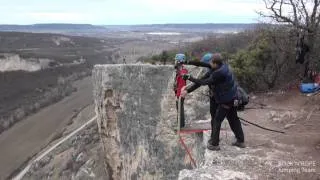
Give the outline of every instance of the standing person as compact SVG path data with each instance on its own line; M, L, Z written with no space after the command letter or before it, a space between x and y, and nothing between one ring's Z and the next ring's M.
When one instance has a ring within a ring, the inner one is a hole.
M187 93L190 93L196 89L200 86L205 85L209 86L211 95L210 102L211 125L212 131L210 140L208 141L207 148L211 150L220 150L219 143L219 139L221 124L226 116L231 128L234 133L237 140L231 145L237 146L241 148L245 148L244 139L244 135L241 124L237 114L237 107L234 106L237 94L237 86L235 82L233 73L232 73L227 64L224 63L221 54L217 53L214 54L208 53L203 56L202 60L210 60L208 64L199 62L200 64L211 69L206 74L202 79L195 79L189 74L184 74L183 77L184 79L189 80L195 83L195 85L182 91L181 96L185 97Z
M178 108L179 100L181 94L181 90L185 85L186 87L186 79L185 81L182 77L183 74L187 74L188 72L188 70L184 68L183 64L182 63L186 60L186 56L183 54L176 54L175 59L175 65L176 73L174 86L174 90L176 98L176 105L177 111L178 113ZM185 98L181 97L180 110L180 120L181 120L180 124L180 128L183 128L185 125L184 106L184 99ZM177 120L178 118L178 114L177 115Z

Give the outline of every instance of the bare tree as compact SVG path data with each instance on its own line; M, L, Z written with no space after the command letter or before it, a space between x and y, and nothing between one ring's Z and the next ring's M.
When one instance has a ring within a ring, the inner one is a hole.
M320 29L319 31L320 17L320 0L263 0L268 11L266 12L258 12L262 17L266 17L270 18L275 21L279 24L285 24L290 26L288 27L292 27L296 34L296 63L305 63L305 75L307 70L308 71L310 63L317 63L314 54L316 52L315 45L319 37Z

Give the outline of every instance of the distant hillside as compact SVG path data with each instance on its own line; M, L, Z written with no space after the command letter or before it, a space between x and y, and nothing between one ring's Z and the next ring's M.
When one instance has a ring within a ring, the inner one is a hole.
M161 24L141 25L113 25L105 26L107 29L112 30L137 31L169 31L190 32L232 32L241 31L254 28L257 24L211 24L207 23L209 24Z
M45 32L71 34L77 34L81 35L86 34L97 33L102 34L100 33L123 31L136 31L140 32L161 31L168 31L191 32L211 32L222 33L237 32L245 30L254 28L256 24L161 24L139 25L110 25L100 26L88 24L35 24L33 25L0 25L0 31L26 32L40 32L44 33Z
M40 58L51 59L58 63L70 63L74 61L82 58L86 59L88 64L91 66L94 64L108 62L111 57L111 50L107 50L114 48L114 45L118 43L117 40L109 39L106 40L102 39L88 37L74 36L70 36L58 34L40 33L9 32L0 32L0 58L5 54L14 54L18 55L26 60L34 58Z
M135 25L132 27L146 27L163 28L181 28L196 29L201 28L208 29L212 29L229 28L246 28L254 26L256 24L217 24L209 23L207 24L160 24L142 25Z
M106 30L106 28L102 26L98 26L87 24L36 24L32 25L0 25L0 31L11 31L30 32L53 32L57 31L68 32L77 31L75 32L84 31L89 31L87 30L96 31L102 31Z
M37 111L43 107L53 103L61 99L74 91L72 83L79 79L90 75L92 68L95 64L107 64L114 63L116 49L118 42L117 40L75 36L70 36L58 34L38 33L6 32L0 32L0 129L0 133L9 128L14 124L25 117Z

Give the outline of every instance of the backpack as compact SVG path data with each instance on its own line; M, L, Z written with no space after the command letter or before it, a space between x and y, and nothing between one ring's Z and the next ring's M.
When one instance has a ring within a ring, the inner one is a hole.
M314 83L301 83L300 88L300 92L303 93L314 93L320 90L320 86Z
M244 110L245 106L249 103L249 96L245 90L239 86L237 86L237 99L238 101L237 106L237 110L241 111Z

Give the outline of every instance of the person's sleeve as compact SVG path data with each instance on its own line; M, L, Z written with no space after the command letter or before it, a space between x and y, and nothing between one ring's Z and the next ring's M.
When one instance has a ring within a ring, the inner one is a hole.
M181 75L186 74L188 74L188 70L186 69L182 69L180 72Z
M195 83L194 83L187 89L186 89L188 93L191 93L192 92L201 86L201 84ZM205 79L209 77L210 77L210 72L207 72L204 76L199 79Z
M192 65L200 67L205 67L210 68L212 67L208 64L203 62L197 61L191 61L187 62L188 65Z
M187 89L186 89L188 93L191 93L192 92L201 86L202 85L194 83Z
M216 73L214 72L210 74L210 76L203 79L198 79L192 77L192 75L189 79L190 81L195 83L197 84L204 85L208 85L215 84L219 77L219 73Z

